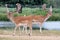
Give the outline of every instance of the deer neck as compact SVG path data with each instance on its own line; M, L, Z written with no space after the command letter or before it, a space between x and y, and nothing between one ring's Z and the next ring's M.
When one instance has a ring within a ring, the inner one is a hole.
M7 15L10 20L13 21L14 17L12 12L9 16L9 14Z
M52 16L52 6L50 6L50 7L47 14L46 14L44 22L45 21L51 16Z
M48 14L46 14L45 18L44 22L45 21L49 18L50 18L50 15Z
M6 10L8 14L9 12L8 7L6 5Z
M7 15L8 19L10 19L12 22L13 18L13 13L9 11L8 7L6 6Z
M7 13L7 18L11 21L13 22L14 20L13 21L14 16L13 18L13 13L9 11L8 6L7 8L8 5L6 3L5 7L6 5L6 13L7 11L6 15Z
M10 20L13 21L13 16L12 17L11 15Z

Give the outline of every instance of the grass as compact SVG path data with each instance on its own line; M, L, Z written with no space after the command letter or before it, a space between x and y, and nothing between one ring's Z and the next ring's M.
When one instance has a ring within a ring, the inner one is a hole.
M22 9L22 13L19 14L22 15L32 15L30 14L38 15L43 14L44 16L45 12L44 10L43 12L41 8L26 8L26 7ZM6 8L4 7L0 7L0 12L1 14L5 14L6 12ZM9 8L10 11L14 12L15 10L15 8Z
M44 15L42 16L46 15L46 14L48 10L48 7L46 11L43 11L42 8L35 8L23 7L22 9L22 13L19 14L19 15L15 13L14 17L15 16L22 16L27 15L25 16L32 15ZM60 8L53 8L53 11L52 16L46 21L60 21ZM8 17L7 19L6 8L5 7L0 7L0 21L9 21ZM15 8L9 8L10 11L14 12L15 10Z
M16 39L10 38L0 38L0 40L19 40L15 38Z
M43 33L41 33L40 34L39 29L33 29L32 34L33 32L33 36L49 36L53 35L58 36L60 35L60 31L56 30L43 30ZM5 28L0 28L0 35L12 35L13 33L13 29L15 28L3 27ZM21 34L19 32L17 28L16 36L17 35L27 35L23 32L21 31L23 30L20 30Z
M12 38L6 37L0 37L0 40L24 40L26 39L21 39L18 37L10 37Z
M33 31L32 31L32 36L30 37L28 35L25 34L25 32L21 32L22 30L20 30L21 34L19 33L19 31L17 30L16 35L15 36L11 36L13 34L13 30L14 28L12 28L10 27L9 29L8 27L0 28L0 35L2 35L2 36L0 36L0 40L45 40L48 39L48 40L51 40L52 37L53 35L53 39L58 40L56 39L56 35L58 39L58 36L60 36L60 31L57 30L43 30L43 32L41 34L38 29L35 29L35 30L33 29ZM9 35L8 37L7 35ZM47 37L44 36L47 36ZM20 34L20 35L19 34ZM48 37L48 38L47 38Z
M43 11L42 8L29 8L25 7L23 8L22 9L22 13L19 14L19 15L15 13L14 17L15 16L22 16L27 15L25 16L32 15L44 15L42 16L46 15L46 14L48 10L48 7L46 11ZM60 21L60 8L53 8L53 11L52 16L46 21ZM0 7L0 21L9 21L6 15L6 8L4 7ZM15 10L15 8L9 8L10 11L14 12Z

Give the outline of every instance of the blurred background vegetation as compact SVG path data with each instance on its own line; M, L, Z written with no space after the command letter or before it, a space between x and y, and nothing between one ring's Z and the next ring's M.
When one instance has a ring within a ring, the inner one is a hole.
M11 5L12 7L14 3L15 4L18 2L23 5L31 5L29 6L34 5L43 5L41 4L45 3L49 6L52 5L54 7L60 7L60 0L0 0L0 6L2 6L7 3L8 4L13 4Z
M47 20L50 21L60 21L60 0L0 0L0 21L9 21L9 20L6 15L6 10L5 5L6 3L9 4L9 10L13 12L17 9L15 9L16 5L17 2L21 4L22 6L22 13L19 14L19 16L20 16L27 15L44 15L42 16L46 15L47 12L50 5L54 6L53 7L53 15ZM42 4L43 4L46 3L47 5L47 10L45 11L42 10ZM15 15L14 13L14 16L18 16L16 13Z

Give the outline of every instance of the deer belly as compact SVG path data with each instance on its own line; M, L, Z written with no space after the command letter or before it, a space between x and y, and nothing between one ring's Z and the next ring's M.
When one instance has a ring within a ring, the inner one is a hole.
M27 26L27 23L19 23L18 26Z

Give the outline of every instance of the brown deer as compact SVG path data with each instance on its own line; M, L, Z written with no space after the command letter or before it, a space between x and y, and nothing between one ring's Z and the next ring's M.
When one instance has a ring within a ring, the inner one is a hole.
M32 33L32 21L36 20L36 21L40 22L40 32L42 32L42 25L51 15L52 17L52 6L50 6L50 7L47 14L44 16L40 15L36 16L37 15L27 16L23 16L13 17L13 13L11 11L10 13L7 7L7 6L6 4L7 12L7 16L14 24L15 22L16 28L15 26L14 35L16 31L16 30L21 24L22 23L27 23L30 29L30 36Z
M14 17L12 12L9 11L7 5L8 4L5 5L7 10L7 15L8 19L14 23L16 27L15 27L13 36L14 35L15 35L17 27L18 28L19 28L20 31L19 25L20 27L21 23L29 24L28 25L28 26L30 29L30 36L32 33L32 16L20 16Z
M29 17L32 17L31 21L32 20L34 22L39 22L40 27L40 31L42 34L42 24L48 19L52 16L52 7L51 5L46 15L45 16L41 15L33 15Z
M52 17L52 7L51 5L46 15L44 16L40 15L36 16L37 15L32 16L34 20L39 21L37 22L41 22L39 23L40 25L40 32L42 32L42 25L51 15Z

